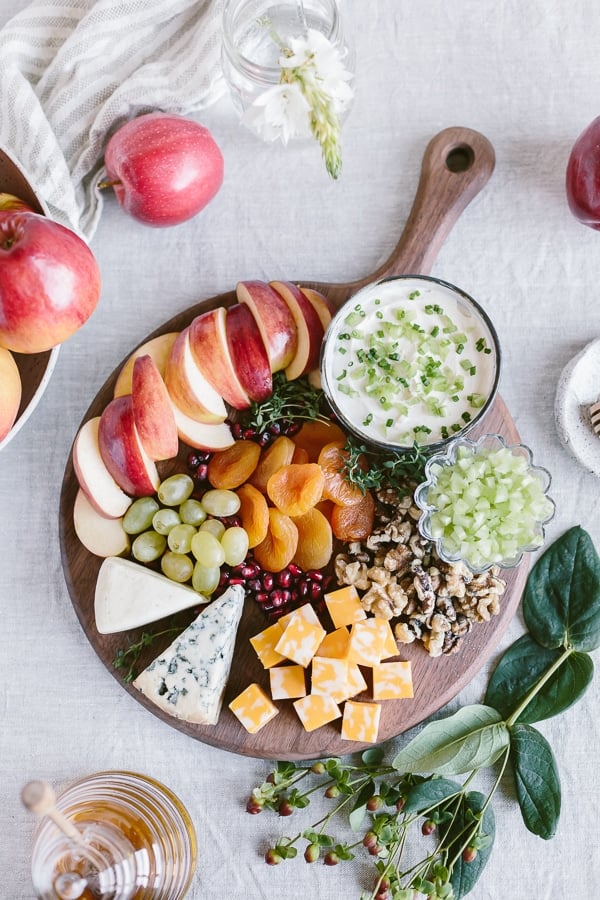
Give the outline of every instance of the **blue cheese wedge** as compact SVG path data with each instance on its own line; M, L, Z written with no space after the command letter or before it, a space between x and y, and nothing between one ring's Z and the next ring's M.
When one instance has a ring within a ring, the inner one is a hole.
M207 601L193 589L172 581L160 574L129 560L118 557L108 557L102 562L96 583L94 608L97 631L102 634L114 633L137 628Z
M208 605L184 632L174 640L169 647L144 670L132 684L157 706L168 714L191 723L214 725L218 721L232 662L237 631L244 603L244 588L240 585L233 585L221 596Z

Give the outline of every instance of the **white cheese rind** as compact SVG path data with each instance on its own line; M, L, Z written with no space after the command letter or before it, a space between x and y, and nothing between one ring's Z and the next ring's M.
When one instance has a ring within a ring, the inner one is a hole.
M172 581L160 574L124 558L108 557L102 562L96 583L94 607L96 626L99 633L108 634L137 628L204 602L202 596L192 589Z
M237 630L243 609L244 591L242 585L233 585L222 595L205 608L186 630L173 641L170 646L143 671L133 683L146 697L168 714L191 723L213 725L218 722L225 690L231 669Z

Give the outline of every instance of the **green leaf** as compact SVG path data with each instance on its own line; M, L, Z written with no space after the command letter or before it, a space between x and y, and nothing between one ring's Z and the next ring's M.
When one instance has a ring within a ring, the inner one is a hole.
M402 811L407 814L418 814L435 807L448 798L462 792L462 786L456 782L441 778L436 778L419 783L412 788L407 795L405 804Z
M384 753L383 749L379 747L371 748L364 751L361 756L362 762L367 766L379 766L382 762L384 757Z
M535 729L528 725L515 725L511 730L511 741L510 758L514 773L517 795L524 822L529 831L545 839L549 839L554 836L560 814L561 798L560 780L552 751L546 739Z
M563 649L550 649L542 647L529 635L524 635L509 647L500 660L489 682L484 702L498 710L505 718L509 718L548 669L564 654L564 660L560 666L542 687L519 716L517 721L524 723L533 723L559 714L580 699L590 684L594 669L593 662L589 654L573 651L567 655Z
M529 575L523 598L523 613L529 632L543 647L554 648L563 646L585 651L596 649L600 644L600 560L588 533L578 525L569 530L550 546L536 562Z
M500 714L490 707L481 705L464 706L450 717L429 723L396 757L392 764L397 770L407 772L434 772L440 775L454 775L491 765L509 744L509 732Z
M484 868L492 851L495 837L495 818L491 805L487 806L482 818L481 812L487 799L481 792L468 792L456 816L447 830L441 827L441 836L447 838L450 847L449 859L460 851L466 839L466 830L471 824L481 818L480 824L478 833L487 837L489 841L482 841L483 846L478 851L475 859L468 863L463 860L461 852L453 867L450 882L454 890L456 900L466 896L473 888Z
M372 779L369 779L367 783L359 791L355 802L349 815L349 823L353 831L357 831L361 828L366 812L366 806L367 802L373 795L375 789L375 785Z

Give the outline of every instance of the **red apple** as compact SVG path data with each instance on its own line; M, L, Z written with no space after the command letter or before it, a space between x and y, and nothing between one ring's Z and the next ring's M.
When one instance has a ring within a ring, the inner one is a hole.
M0 442L8 435L16 419L20 405L22 393L21 379L18 367L10 351L0 346Z
M210 451L222 450L233 445L235 441L230 428L226 422L216 423L203 423L193 419L183 413L173 402L172 407L180 439L192 448Z
M191 352L198 367L206 378L229 405L237 409L245 409L250 406L251 400L239 379L231 358L226 335L226 309L220 306L199 315L191 323L189 336Z
M197 122L177 115L154 112L130 120L115 132L108 142L105 153L106 181L101 186L112 185L118 200L124 210L134 218L148 225L158 227L178 224L198 214L216 195L223 181L224 163L221 151L208 130Z
M190 330L188 325L178 336L174 343L166 364L164 379L171 399L180 410L188 416L199 421L209 423L223 422L228 414L222 397L209 382L194 360L190 345Z
M130 540L123 528L121 518L104 518L91 503L84 491L79 489L75 499L73 513L73 522L76 535L89 552L100 557L119 556L127 553L130 548Z
M295 321L287 304L279 294L266 282L256 280L238 282L236 292L239 302L248 306L256 320L268 354L272 373L284 369L290 364L295 355L298 341Z
M132 398L128 395L111 400L102 413L100 419L98 437L101 456L109 472L124 492L134 497L153 495L158 490L159 478L155 464L144 451L135 426Z
M226 323L227 342L235 370L241 383L251 400L259 402L270 396L272 392L272 373L266 348L254 316L245 304L236 304L227 308Z
M272 281L270 286L278 292L287 304L294 318L298 336L298 344L295 356L285 370L287 379L292 380L318 367L321 347L324 334L324 329L319 316L314 307L296 285L290 282Z
M331 300L320 292L310 288L300 287L300 290L312 305L318 315L325 332L337 309Z
M144 343L129 356L119 372L113 393L114 397L121 396L131 393L133 368L136 359L140 356L148 354L152 357L162 377L164 377L166 362L179 332L168 332L150 340Z
M104 463L99 446L99 429L100 417L95 417L86 421L80 428L74 441L72 455L74 470L79 485L99 514L106 518L118 518L123 516L131 503L131 499L118 485Z
M43 216L28 212L14 212L0 216L0 344L14 351L25 353L43 352L63 342L84 324L96 307L100 294L100 273L94 256L85 242L73 232L61 225Z
M179 444L177 429L167 388L155 363L150 355L146 354L137 358L134 364L132 376L132 401L135 425L143 447L149 457L155 461L169 459L177 455Z

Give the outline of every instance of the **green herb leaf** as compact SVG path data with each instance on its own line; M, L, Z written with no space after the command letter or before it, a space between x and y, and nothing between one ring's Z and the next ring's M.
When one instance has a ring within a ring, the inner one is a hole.
M509 744L509 732L500 714L493 708L481 705L472 705L461 708L452 716L428 724L394 759L393 765L398 771L415 772L434 772L440 775L456 775L492 764Z
M259 434L265 431L274 424L280 424L282 420L298 421L311 420L323 417L323 409L325 404L323 392L309 383L304 377L288 381L284 372L277 372L273 378L273 387L272 394L265 400L261 402L254 402L242 418L245 425L256 430Z
M471 862L465 862L460 853L451 873L450 882L454 890L456 900L466 896L473 888L483 871L493 848L495 836L495 820L492 808L489 804L482 815L482 811L487 798L482 793L474 791L467 794L454 819L447 829L440 827L441 835L447 839L450 845L449 857L458 852L464 843L468 827L479 819L480 823L476 838L472 843L478 847L477 854ZM485 840L480 839L485 836Z
M514 773L517 795L524 822L529 831L545 839L550 839L555 833L560 813L561 799L561 790L558 772L552 751L546 739L535 729L528 725L516 725L511 730L511 740L510 757Z
M550 667L564 654L564 650L543 648L526 633L509 647L500 660L489 682L484 703L497 709L506 719L516 711L527 695ZM578 701L587 689L593 676L594 668L592 658L585 653L574 651L567 656L559 667L531 700L516 720L522 723L533 723L559 714Z
M550 546L536 562L529 575L523 599L523 611L526 624L531 634L542 646L552 648L563 646L588 651L595 649L600 645L600 559L587 532L577 525L569 530Z
M462 792L462 786L458 783L444 778L434 778L415 785L407 794L403 812L407 814L418 814L435 807L443 801Z

